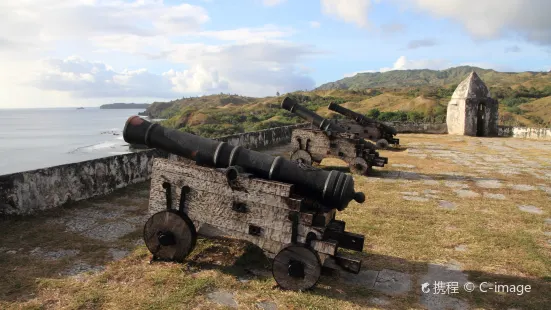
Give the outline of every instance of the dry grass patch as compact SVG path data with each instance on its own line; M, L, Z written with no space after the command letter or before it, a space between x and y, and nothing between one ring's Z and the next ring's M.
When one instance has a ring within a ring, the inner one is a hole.
M25 248L18 255L0 253L0 272L9 280L0 282L0 309L225 309L208 297L214 292L229 292L240 309L258 309L257 303L272 304L284 309L422 309L422 294L419 289L421 280L430 269L429 264L456 265L474 282L496 282L502 284L530 284L533 290L523 295L487 293L464 293L454 296L466 300L473 308L490 309L548 309L551 302L551 248L544 232L551 230L545 219L551 217L550 195L536 186L536 190L520 191L510 186L519 184L551 186L551 180L536 179L523 167L518 175L503 175L501 170L507 165L484 161L484 156L511 157L487 145L514 147L519 158L509 160L512 164L536 160L549 170L549 163L538 159L551 157L549 146L530 141L445 136L441 135L400 135L403 149L382 151L381 155L389 158L389 166L375 169L373 177L355 176L356 189L365 192L367 200L364 204L352 203L336 217L345 221L349 231L365 235L364 253L346 253L362 259L363 269L376 270L390 269L411 275L412 286L409 292L399 296L390 296L364 286L346 283L335 275L324 275L314 290L302 293L282 291L277 288L270 272L270 262L257 248L235 240L200 238L196 247L185 264L149 263L150 255L144 246L137 247L126 259L114 262L107 258L109 247L131 247L132 242L141 236L139 230L107 245L65 231L57 223L45 220L55 218L72 209L33 218L13 219L1 222L0 231L4 237L1 246L11 249ZM69 277L58 273L74 263L75 257L53 261L40 260L28 255L28 251L38 246L45 249L74 248L79 249L78 259L106 266L104 271ZM147 206L147 186L137 191L122 192L90 201L85 204L115 203L127 209L125 215L140 216ZM460 164L450 158L435 156L447 150L470 155L487 171L479 172L473 167ZM325 159L321 165L346 170L347 164L337 159ZM472 198L459 197L456 192L458 184L479 195ZM487 188L480 186L479 180L499 180L501 187ZM521 211L518 205L529 205L539 208L544 214L535 214ZM485 197L484 193L504 195L504 201ZM449 202L454 208L441 207L441 201ZM425 158L410 156L416 152L427 154ZM422 199L407 200L403 197L417 197ZM289 150L277 149L283 154Z

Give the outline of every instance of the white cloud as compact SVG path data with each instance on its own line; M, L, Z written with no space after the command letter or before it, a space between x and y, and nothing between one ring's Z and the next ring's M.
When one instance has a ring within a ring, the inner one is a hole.
M364 71L358 71L350 73L347 73L343 75L344 78L348 77L352 77L360 73L374 73L379 71L373 70L366 70Z
M40 89L67 92L78 98L96 98L127 97L131 96L138 97L147 97L168 98L176 96L176 93L172 91L173 84L166 78L161 75L152 74L145 69L131 70L126 70L119 72L114 71L110 66L100 62L90 62L74 56L63 60L57 59L49 59L44 62L44 69L37 73L32 84Z
M359 71L351 73L345 74L344 77L351 77L359 73L364 73L385 72L395 70L425 69L440 70L446 69L452 66L452 63L446 60L442 59L427 59L409 60L404 56L400 56L394 63L392 67L384 67L377 70L371 70Z
M400 56L394 63L392 67L384 67L377 70L367 70L344 74L344 77L352 77L359 73L365 73L386 72L396 70L410 70L419 69L442 70L459 66L470 66L488 69L492 69L503 72L512 72L516 71L512 67L483 62L470 62L454 63L445 59L421 59L411 60L406 58L406 56Z
M475 38L484 39L493 39L508 36L521 36L526 40L540 44L551 44L551 19L548 14L551 10L551 0L533 0L529 1L517 0L409 0L405 3L402 1L392 0L401 5L405 5L421 11L429 13L438 18L450 18L462 24Z
M449 61L442 59L429 59L409 60L404 56L400 56L395 62L392 67L386 67L379 69L380 72L384 72L394 70L422 69L442 70L448 68L453 65Z
M534 43L545 45L551 45L551 19L548 14L551 10L551 0L532 0L528 3L524 0L389 0L385 0L403 9L411 9L416 11L428 13L436 18L448 18L463 25L468 32L476 39L521 38ZM365 27L369 25L368 13L373 3L383 2L380 0L320 0L323 13L356 25L360 27ZM381 30L401 31L403 27L399 29L389 28L383 25Z
M8 63L10 69L0 71L0 82L3 88L17 89L18 91L0 93L0 106L12 106L14 101L21 102L39 97L36 90L56 99L47 104L36 100L27 104L64 105L72 100L106 100L110 98L149 98L162 99L224 91L256 96L261 96L315 87L314 81L303 68L302 63L305 58L320 53L310 46L284 41L295 32L293 28L268 25L260 27L217 30L206 30L201 27L210 20L207 13L202 7L186 4L170 5L160 0L137 0L132 2L117 0L23 0L0 3L0 65ZM172 69L154 72L146 70L157 63ZM199 42L205 39L217 40L224 43L208 45ZM87 58L67 57L69 52L73 54L85 54ZM56 55L42 62L36 62L46 55ZM32 98L24 94L31 93L30 84L34 89ZM91 61L90 55L101 61ZM122 57L125 64L118 62ZM119 67L114 69L107 64Z
M274 6L279 5L287 1L285 0L263 0L263 4L266 6Z
M174 45L172 50L164 55L172 62L187 66L186 70L170 70L161 74L154 74L145 69L116 71L106 64L99 62L90 62L77 57L70 57L64 60L50 59L45 62L45 68L35 75L34 85L42 89L68 92L79 98L144 96L142 97L169 98L178 97L185 93L199 94L229 92L253 96L273 95L276 91L288 92L300 89L313 89L316 83L297 65L306 58L317 53L312 47L282 42L257 42L257 43L218 45L192 44L184 44Z
M221 87L225 90L245 95L258 96L271 95L277 91L288 92L300 89L310 89L315 87L315 82L300 68L299 64L309 57L320 53L311 46L282 42L258 42L243 44L230 44L222 46L216 46L200 44L186 44L176 45L174 50L168 54L168 59L173 62L185 64L190 67L184 75L174 77L179 90L189 89L198 92L197 84L206 87L200 87L200 91L207 91L209 87ZM190 80L190 77L196 77L202 81L197 83Z
M278 27L274 25L266 25L258 28L239 28L230 30L208 31L203 31L198 33L197 36L207 37L225 41L248 42L261 42L279 39L290 36L295 32L291 27Z
M173 6L166 5L163 1L149 0L138 0L131 2L112 0L23 0L19 1L3 1L0 5L0 37L20 40L30 43L39 42L43 44L59 40L80 39L97 39L106 36L119 35L128 35L136 37L149 37L159 35L180 35L200 30L200 26L210 20L207 12L201 7L188 4L181 4Z
M321 23L317 21L310 21L309 24L311 28L319 28L321 27Z
M371 6L371 0L321 0L322 13L342 20L348 23L353 23L360 27L366 27L369 25L368 18L368 11Z

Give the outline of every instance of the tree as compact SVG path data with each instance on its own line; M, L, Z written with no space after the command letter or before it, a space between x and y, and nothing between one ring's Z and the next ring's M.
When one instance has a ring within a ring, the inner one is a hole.
M366 116L369 118L378 119L381 113L378 109L372 109L370 110L369 110Z
M276 94L277 97L281 96L280 95L279 91L277 91Z

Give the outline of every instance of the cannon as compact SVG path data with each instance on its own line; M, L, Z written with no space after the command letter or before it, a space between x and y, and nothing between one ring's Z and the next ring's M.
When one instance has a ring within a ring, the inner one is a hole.
M346 117L351 121L347 122L339 121L341 127L345 128L346 132L356 133L361 137L376 142L376 147L383 149L387 148L391 144L395 146L399 146L399 139L394 137L397 133L396 129L383 123L365 116L343 107L335 103L331 103L327 106L329 110L336 112Z
M336 212L342 210L353 200L362 204L366 198L362 192L355 192L353 177L338 171L326 171L278 157L163 127L135 116L128 119L123 130L124 140L129 143L143 144L170 154L167 158L157 158L153 159L149 205L149 218L145 224L143 236L146 246L153 256L152 261L171 261L182 262L193 249L198 235L214 237L230 237L247 241L260 247L269 258L273 258L272 269L273 277L282 289L303 290L313 287L319 279L322 267L356 273L360 271L361 261L339 253L339 249L363 251L364 236L345 231L345 222L336 219Z
M292 135L292 151L290 155L291 160L303 163L309 165L315 163L319 164L325 157L338 158L348 163L351 172L355 174L366 175L370 172L373 166L382 167L388 163L388 159L379 155L374 144L363 139L356 133L347 132L347 129L340 124L324 118L317 114L299 105L296 101L287 96L282 102L281 107L311 122L313 128L305 129L294 129Z

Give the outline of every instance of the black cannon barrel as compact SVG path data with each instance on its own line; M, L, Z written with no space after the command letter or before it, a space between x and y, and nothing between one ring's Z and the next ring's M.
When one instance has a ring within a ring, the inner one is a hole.
M315 126L324 131L345 132L344 128L329 120L324 118L300 105L293 99L289 97L285 97L281 105L282 108L291 112L306 120L311 122Z
M369 124L376 124L383 128L386 131L394 135L397 133L396 129L392 127L386 125L376 120L366 117L363 115L343 107L335 103L330 103L328 107L329 110L336 112L346 117L355 121L361 125L365 126Z
M200 164L217 168L226 168L232 166L238 166L247 172L261 178L293 184L297 193L316 200L326 207L341 210L345 208L352 199L360 203L365 200L364 193L354 191L354 182L351 176L338 171L328 171L305 166L288 160L280 156L276 157L267 154L249 150L239 146L233 146L227 143L209 139L167 128L155 123L151 123L137 116L128 118L123 131L123 137L126 142L142 144L193 160Z

